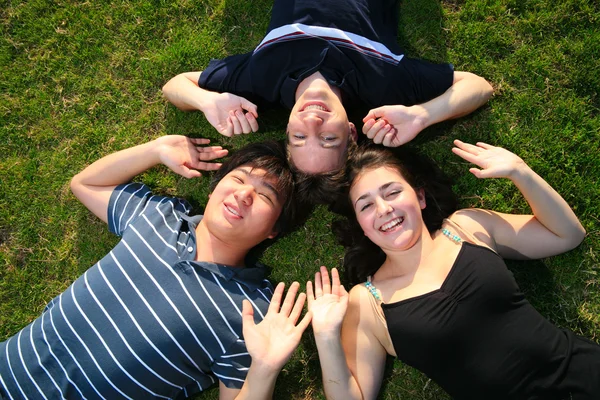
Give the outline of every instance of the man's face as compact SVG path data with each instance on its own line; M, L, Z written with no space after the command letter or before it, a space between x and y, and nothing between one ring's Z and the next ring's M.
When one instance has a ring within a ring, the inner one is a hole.
M203 221L212 234L221 240L234 243L243 248L251 248L268 238L273 238L278 234L274 230L275 224L281 214L284 200L276 190L277 178L266 174L266 170L245 165L233 170L223 177L211 194L205 210Z
M348 121L346 112L338 96L326 86L319 86L310 88L303 92L296 102L291 112L287 127L288 147L293 163L298 169L306 173L313 174L332 171L340 168L343 164L347 146L349 140L355 140L356 132L354 125Z

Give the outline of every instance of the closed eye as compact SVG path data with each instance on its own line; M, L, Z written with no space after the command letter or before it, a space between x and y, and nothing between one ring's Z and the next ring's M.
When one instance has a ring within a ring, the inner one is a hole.
M394 198L402 192L399 190L393 190L385 194L385 198L389 199Z
M361 212L369 208L372 204L373 203L364 203L360 208L360 210Z

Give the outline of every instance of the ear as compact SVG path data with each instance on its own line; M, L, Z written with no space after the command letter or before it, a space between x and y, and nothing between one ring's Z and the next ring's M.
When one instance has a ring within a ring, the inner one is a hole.
M269 234L270 235L266 237L269 239L273 239L276 238L279 234L279 232L273 231Z
M350 137L356 142L357 142L358 136L356 128L354 123L350 122L349 121Z
M212 192L208 194L208 195L209 200L212 194Z
M417 190L417 195L421 209L425 209L426 207L426 203L425 192L423 188L421 188Z

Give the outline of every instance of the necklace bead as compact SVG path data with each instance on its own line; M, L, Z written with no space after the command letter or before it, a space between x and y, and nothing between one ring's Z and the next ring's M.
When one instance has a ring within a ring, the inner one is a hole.
M366 283L365 281L365 286L377 300L381 301L381 298L374 285L369 281L367 281Z
M444 227L441 231L443 235L447 236L449 238L457 243L463 242L460 236L453 234L447 229L445 228Z

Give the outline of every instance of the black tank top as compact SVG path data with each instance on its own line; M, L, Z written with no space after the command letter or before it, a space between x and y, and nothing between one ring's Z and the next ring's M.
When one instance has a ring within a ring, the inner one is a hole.
M456 399L561 399L574 390L560 386L570 372L569 366L574 344L579 338L569 331L559 329L538 313L524 297L502 258L487 248L463 241L461 250L441 288L432 292L391 304L381 304L397 356L400 360L422 371ZM600 368L600 346L587 342L596 363L595 368ZM598 379L600 373L597 369L595 378L583 376L576 379ZM595 392L594 398L600 399L600 392ZM594 387L598 390L597 381Z

